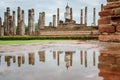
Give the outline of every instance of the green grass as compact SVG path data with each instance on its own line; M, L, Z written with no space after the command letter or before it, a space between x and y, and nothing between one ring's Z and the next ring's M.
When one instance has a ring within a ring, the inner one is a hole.
M32 44L39 43L43 43L56 42L64 42L69 40L9 40L5 41L7 40L3 41L5 40L0 40L0 45L8 45L21 44Z

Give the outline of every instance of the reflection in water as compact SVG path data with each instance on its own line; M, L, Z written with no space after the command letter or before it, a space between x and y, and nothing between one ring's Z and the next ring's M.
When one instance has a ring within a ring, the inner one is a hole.
M84 55L85 59L84 57L85 61L85 67L87 67L87 51L85 51L85 57Z
M73 52L65 52L65 58L66 66L67 70L71 65L72 67L72 58Z
M96 63L96 55L94 50L93 55L93 64L95 67Z
M34 65L35 63L35 55L36 54L32 53L27 54L29 55L29 61L28 59L29 63L29 64Z
M80 54L81 66L83 63L83 51L81 50Z
M8 55L3 56L4 57L5 61L6 62L8 67L11 66L11 63L17 63L18 67L21 67L22 65L26 65L25 61L25 57L26 59L28 57L28 61L27 59L29 65L35 65L35 61L36 63L35 59L38 55L39 57L39 61L41 62L45 62L46 60L46 56L49 54L45 55L46 52L44 51L38 51L38 54L36 54L32 52L28 53L28 56L25 56L27 55L15 56L6 56ZM73 55L74 57L76 56L72 54L78 54L74 51L63 51L65 52L61 51L52 51L52 54L53 58L51 59L56 60L57 60L57 64L59 67L60 65L60 61L61 61L64 59L60 56L62 55L63 56L64 54L64 58L65 66L68 70L69 67L72 67L73 63ZM82 51L81 49L80 53L80 57L79 58L81 65L85 65L83 66L88 67L88 62L87 57L88 59L87 52L88 51ZM96 61L95 50L92 55L93 55L93 59L92 62L94 67L96 65ZM1 64L1 59L2 59L4 59L2 58L1 57L3 57L1 55L0 57L0 62ZM57 56L57 59L56 58Z
M42 62L45 62L45 51L39 51L38 54L39 54L39 58L40 60L38 61Z
M104 78L104 80L120 80L120 51L105 50L101 50L100 52L99 61L98 67L100 71L99 73L99 77L100 76Z

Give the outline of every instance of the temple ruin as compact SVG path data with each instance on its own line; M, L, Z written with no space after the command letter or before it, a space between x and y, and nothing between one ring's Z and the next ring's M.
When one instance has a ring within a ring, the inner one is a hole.
M39 12L39 17L36 25L35 22L35 10L33 9L29 9L28 12L28 24L29 25L25 24L25 14L24 10L23 10L19 7L18 6L17 11L12 11L11 13L10 7L7 7L5 12L4 13L4 18L3 20L1 16L0 19L0 36L26 36L24 35L37 36L35 35L40 36L41 34L41 30L48 30L50 29L57 30L55 29L60 30L58 29L62 30L66 29L69 30L69 29L71 30L75 28L78 29L78 28L81 29L81 27L87 27L88 9L86 6L84 9L81 9L79 15L80 13L79 19L80 17L80 21L77 24L75 20L74 21L73 13L74 15L73 10L74 9L67 4L65 8L64 19L65 20L60 20L61 16L60 15L60 8L57 8L57 14L50 15L52 16L52 21L50 21L48 26L45 25L46 19L45 20L46 16L45 18L46 13L44 12ZM94 7L93 12L93 25L91 26L96 26L96 10Z
M100 13L99 11L100 19L98 21L100 35L99 38L100 41L120 41L120 0L107 0L107 4L103 6L103 9Z

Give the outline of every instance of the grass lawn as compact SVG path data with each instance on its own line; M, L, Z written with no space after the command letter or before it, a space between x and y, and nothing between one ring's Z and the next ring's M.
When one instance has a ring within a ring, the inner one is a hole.
M5 40L0 40L0 45L8 45L21 44L29 44L40 43L44 43L48 42L46 43L51 42L64 42L69 40L9 40L5 41L7 40L3 41Z

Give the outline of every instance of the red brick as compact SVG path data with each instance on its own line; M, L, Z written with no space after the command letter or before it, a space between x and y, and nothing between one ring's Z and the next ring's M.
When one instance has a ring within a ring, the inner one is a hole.
M116 42L120 42L120 35L99 35L99 40L102 41L107 41L107 42L111 41Z
M114 13L114 10L105 10L101 12L99 12L99 14L101 17L105 16L109 16L114 15L115 11Z
M120 8L116 9L115 10L115 15L120 15Z
M111 25L105 25L107 24L103 25L99 25L99 32L102 33L106 32L107 33L114 33L115 31L115 27Z
M104 11L105 10L111 9L118 8L120 7L120 2L118 3L116 3L108 4L104 6L103 7Z
M111 17L103 17L105 18L100 18L98 21L98 25L105 24L110 24L111 22Z
M99 61L102 62L106 63L107 64L115 64L115 60L114 56L99 56Z
M118 25L116 29L117 32L120 32L120 25Z

